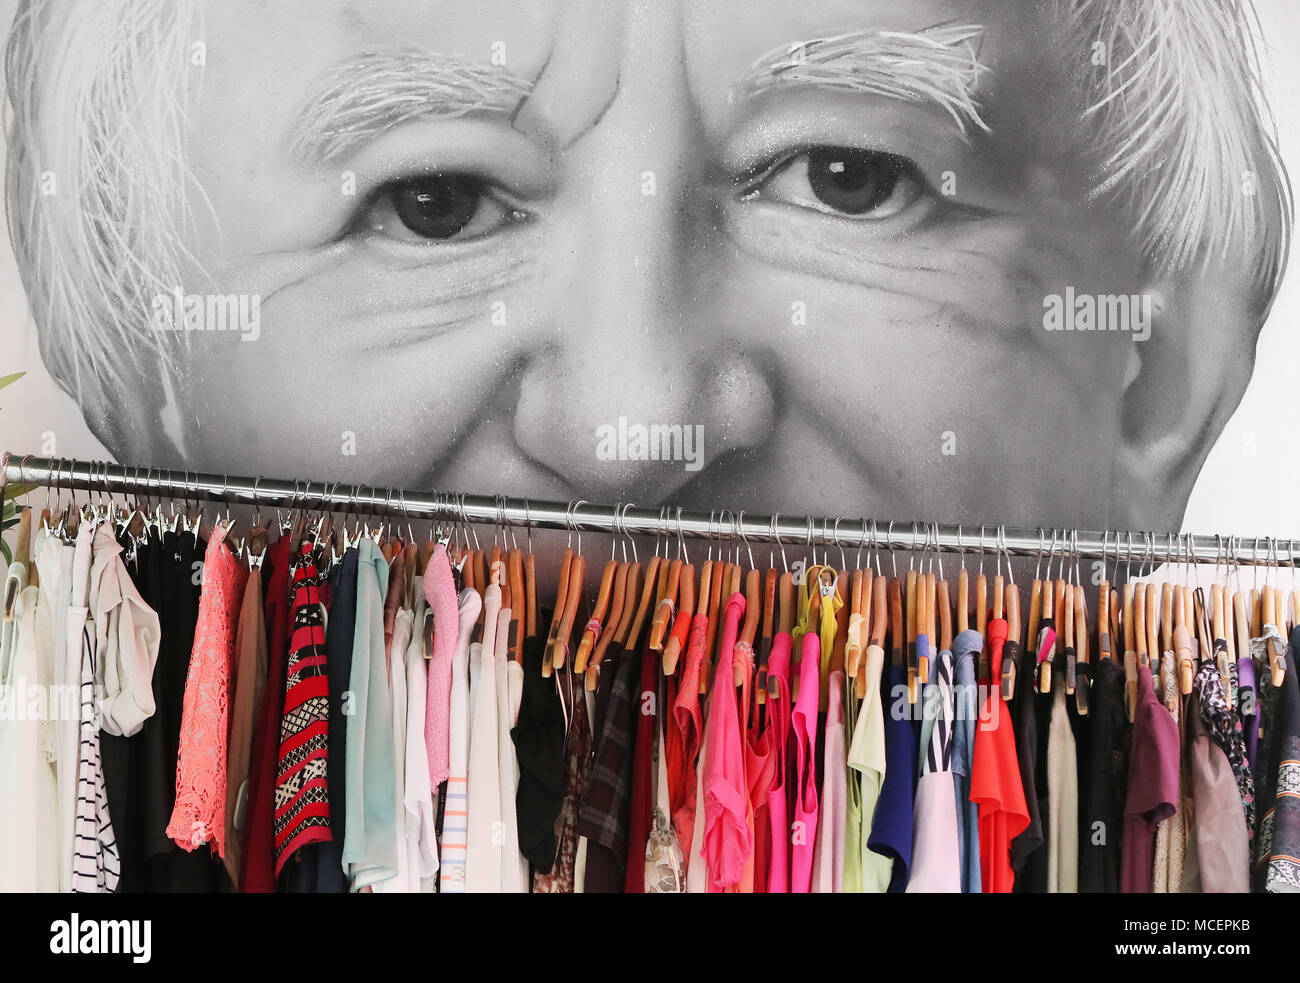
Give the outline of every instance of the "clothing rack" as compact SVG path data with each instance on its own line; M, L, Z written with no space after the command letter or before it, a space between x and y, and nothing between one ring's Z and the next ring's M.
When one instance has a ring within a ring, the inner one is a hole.
M726 540L741 545L763 543L860 549L999 554L1032 558L1060 552L1070 559L1102 559L1147 564L1186 561L1296 567L1300 565L1294 539L1109 530L1039 529L804 516L797 517L753 515L722 510L707 513L674 507L650 509L629 504L607 505L389 488L342 483L249 477L27 455L6 451L1 462L0 489L10 484L156 498L360 513L405 519L616 534Z

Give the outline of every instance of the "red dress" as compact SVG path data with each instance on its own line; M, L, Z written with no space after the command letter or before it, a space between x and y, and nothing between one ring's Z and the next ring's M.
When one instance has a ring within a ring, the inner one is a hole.
M1010 711L1001 698L1000 688L985 680L980 680L985 689L973 752L970 799L979 809L979 842L983 893L1011 893L1015 881L1010 855L1010 841L1029 825L1029 815L1022 786ZM1010 627L1005 619L994 619L987 624L992 680L1000 680L1002 652Z

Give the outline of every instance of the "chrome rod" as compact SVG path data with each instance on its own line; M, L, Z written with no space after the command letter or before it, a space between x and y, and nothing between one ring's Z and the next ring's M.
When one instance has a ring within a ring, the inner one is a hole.
M713 539L731 544L764 543L889 551L937 550L942 552L1031 557L1048 555L1144 563L1189 560L1257 565L1297 566L1293 540L1200 534L1010 528L989 523L982 526L800 516L770 516L715 510L712 514L675 507L660 508L531 500L511 497L383 488L362 484L247 477L28 455L5 451L1 486L10 484L134 496L145 499L199 500L311 510L350 511L411 519L633 535Z

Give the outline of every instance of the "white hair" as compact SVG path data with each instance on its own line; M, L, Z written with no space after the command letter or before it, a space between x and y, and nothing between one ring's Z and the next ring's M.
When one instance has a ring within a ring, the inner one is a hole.
M187 104L202 68L191 60L191 46L200 33L195 0L23 0L13 22L5 62L11 114L7 179L8 227L28 299L39 330L42 356L53 377L75 398L104 397L115 387L141 378L136 366L152 359L174 365L176 335L149 330L155 296L169 295L180 286L183 266L194 263L183 245L190 218L186 193L194 186L185 162Z
M140 385L139 365L153 358L165 367L184 368L175 349L186 333L151 331L152 298L178 289L183 269L198 269L184 247L188 193L197 188L185 163L187 112L199 79L189 48L200 35L198 0L22 0L7 46L6 67L12 113L7 181L10 234L49 370L84 407L124 385ZM1260 83L1256 43L1258 28L1251 0L1054 0L1054 55L1064 61L1063 75L1086 100L1080 107L1098 167L1095 195L1126 200L1134 212L1133 236L1154 269L1182 269L1215 256L1234 258L1254 279L1258 313L1268 309L1286 263L1292 215L1290 190ZM1100 43L1105 58L1092 58ZM965 115L977 121L973 103Z
M1174 271L1217 259L1243 266L1265 297L1261 310L1270 303L1285 267L1292 225L1292 199L1263 88L1257 46L1261 28L1251 0L1055 0L1067 77L1088 99L1083 117L1098 170L1093 197L1126 203L1135 216L1134 231L1142 251L1160 271Z

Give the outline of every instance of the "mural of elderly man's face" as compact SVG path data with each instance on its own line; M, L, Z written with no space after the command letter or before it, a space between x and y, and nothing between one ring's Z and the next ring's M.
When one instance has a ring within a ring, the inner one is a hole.
M1199 466L1248 382L1265 296L1254 286L1258 263L1240 244L1177 266L1155 264L1142 234L1141 197L1093 194L1100 168L1082 112L1099 94L1082 90L1105 62L1090 45L1064 43L1046 5L986 0L719 0L693 1L447 0L207 0L196 23L205 63L190 85L185 161L192 178L182 294L256 297L257 332L191 331L168 391L179 426L99 423L122 458L233 473L320 477L546 498L1049 525L1176 527ZM165 392L148 380L108 398L120 418ZM1278 202L1259 195L1246 203L1274 223Z

